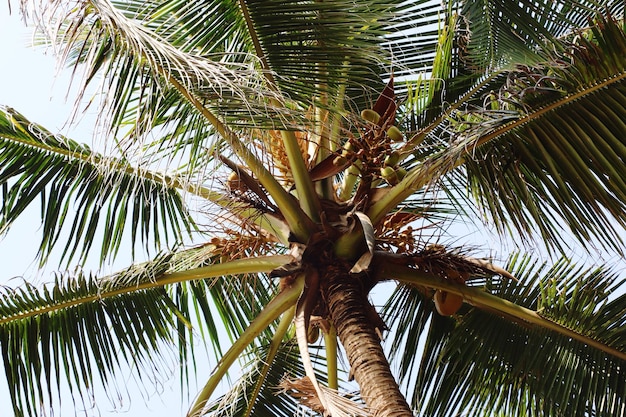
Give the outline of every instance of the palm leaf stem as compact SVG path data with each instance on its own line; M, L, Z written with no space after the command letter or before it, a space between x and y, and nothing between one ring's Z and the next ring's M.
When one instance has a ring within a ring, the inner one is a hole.
M196 417L201 415L204 408L217 386L233 363L256 337L284 312L293 307L301 295L304 288L304 280L302 276L301 278L296 280L292 286L286 288L267 304L235 342L222 358L205 385L198 395L194 403L186 415L189 417Z
M298 143L295 133L289 130L281 130L281 137L283 141L298 194L301 206L305 213L315 222L319 222L320 203L311 180ZM239 3L241 9L253 44L257 55L261 63L263 74L268 82L272 91L280 94L275 80L251 17L245 0L240 0ZM269 98L273 105L279 107L284 107L276 98Z
M328 109L329 105L328 85L324 83L320 83L317 87L320 95L319 100L319 105L316 109L316 121L318 129L317 133L316 150L316 163L322 162L331 152L330 132L329 118L331 113ZM333 180L331 176L322 180L318 185L318 189L323 198L328 199L332 199L334 193L333 186ZM320 80L327 78L324 75L328 72L326 64L320 61L317 65L317 70ZM323 47L323 42L318 40L317 42ZM340 94L337 100L343 100ZM345 87L345 84L340 85Z
M342 201L348 201L351 197L360 174L360 170L359 161L355 161L355 163L347 168L346 173L343 178L339 194L339 199Z
M50 305L46 307L7 316L0 318L0 326L12 322L35 316L41 315L60 310L121 295L187 281L211 278L227 275L239 275L263 272L269 272L278 267L292 261L292 257L288 255L275 255L271 256L242 259L210 265L185 271L166 273L150 281L137 284L132 283L125 287L95 294L89 294L66 302Z
M337 97L335 101L335 111L331 113L329 150L331 152L335 152L340 144L340 135L342 127L342 120L344 116L345 109L344 102L346 95L346 84L342 83L339 87L337 93ZM348 67L348 62L344 62L345 66Z
M112 158L106 158L93 153L87 153L64 148L40 141L28 140L14 134L9 130L3 130L1 134L2 138L8 141L55 154L84 164L96 165L109 172L115 172L143 179L170 189L177 189L202 198L229 210L236 215L251 220L260 227L272 234L283 243L287 242L288 236L280 225L281 221L270 215L244 205L234 202L222 193L214 191L207 187L182 180L174 176L138 168ZM10 115L14 128L28 137L32 139L32 134L25 130L22 122L16 119L14 115Z
M338 381L338 353L337 332L335 326L331 324L329 331L324 333L324 340L326 355L326 364L328 381L327 382L329 388L336 390L339 388Z
M337 97L335 103L335 111L331 112L331 116L329 140L329 153L337 150L341 143L340 136L342 128L342 121L345 109L344 102L346 95L346 83L342 83L339 87L337 93ZM350 165L347 170L342 182L339 195L340 200L345 201L350 198L359 173L358 167L354 165ZM334 192L333 187L333 177L323 180L328 182L328 188ZM346 71L349 65L349 61L345 60L344 65Z
M434 157L430 160L411 169L407 174L398 184L393 187L375 203L371 206L366 214L375 225L390 211L416 191L431 182L433 178L437 178L463 164L462 158L458 158L451 163L449 159L445 157L447 153L441 153L438 157Z
M281 345L284 337L292 323L295 315L295 305L294 305L282 315L279 325L277 327L270 343L269 349L265 358L263 366L257 377L257 381L253 393L247 398L248 404L246 411L243 415L245 417L249 417L251 416L258 396L265 382L266 378Z
M313 183L310 178L309 172L304 162L301 150L294 132L290 131L281 130L281 135L285 147L285 151L288 157L291 170L298 194L298 199L302 208L308 217L315 222L319 222L320 202Z
M306 242L313 231L314 226L310 218L303 212L298 203L281 185L258 158L240 141L233 131L229 128L215 115L208 109L189 91L177 80L161 68L161 73L179 92L185 98L212 124L220 135L225 139L232 149L246 164L252 171L274 200L276 204L284 215L287 222L296 238L302 242Z
M245 0L239 0L238 4L239 4L241 10L248 29L249 34L262 68L264 77L266 78L272 88L276 89L276 83L268 61L260 41Z
M513 303L509 301L485 292L480 289L457 284L442 279L437 275L425 272L403 265L391 262L383 262L378 272L382 276L392 278L407 284L418 285L453 293L463 297L464 301L480 309L497 312L543 328L578 341L622 360L626 360L626 352L620 351L592 338L576 332L542 316L537 312Z
M317 138L316 145L316 164L318 164L324 160L330 153L330 131L328 122L328 118L330 113L327 109L328 105L328 97L324 87L320 88L321 93L320 102L320 107L317 108L316 117L316 121L318 125L318 129L316 133ZM324 179L317 183L317 189L319 194L325 199L332 199L333 193L332 184L333 178L329 177Z
M16 143L22 144L31 148L39 149L85 163L90 164L96 164L107 170L113 171L132 176L137 176L155 183L164 185L168 188L177 188L211 201L217 203L224 200L224 195L203 186L186 183L174 177L169 175L136 168L129 165L113 159L108 159L92 153L87 154L82 152L51 145L42 141L27 140L17 135L12 135L10 130L4 130L0 133L4 139ZM11 114L10 118L14 128L29 138L33 138L33 134L24 128L23 124L31 122L16 119L14 114Z
M324 109L319 121L322 127L320 146L318 148L318 163L324 160L327 156L336 151L340 143L340 135L342 127L342 120L344 116L344 102L346 91L346 83L341 83L337 90L334 105L335 109L331 111ZM322 194L325 199L332 199L335 194L333 177L329 177L321 181ZM328 107L328 95L325 88L321 88L320 90L326 99L326 104ZM343 65L347 68L348 64L347 60ZM326 122L327 118L330 121Z

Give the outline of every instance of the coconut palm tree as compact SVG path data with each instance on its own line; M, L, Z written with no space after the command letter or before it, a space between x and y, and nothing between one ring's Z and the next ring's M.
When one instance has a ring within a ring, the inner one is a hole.
M57 396L69 389L74 402L89 399L94 385L102 385L114 396L118 370L130 365L142 382L162 370L173 347L181 366L183 388L194 373L207 381L190 405L188 415L281 416L312 412L328 416L448 416L452 415L615 416L626 414L626 299L621 278L606 265L580 266L565 257L571 245L580 244L593 253L624 254L621 232L626 222L626 38L623 1L309 1L269 0L209 1L57 0L22 7L38 20L63 61L76 68L79 97L99 106L99 123L107 134L106 146L97 150L49 131L6 106L0 111L0 178L3 186L1 227L5 231L30 206L40 200L42 231L39 258L44 265L57 248L63 266L82 265L94 252L103 264L116 257L127 240L133 249L156 253L151 260L105 277L79 269L57 275L52 283L3 289L0 305L0 346L15 415L36 415L58 404ZM452 222L495 231L522 247L500 264L482 255L501 248L455 245ZM201 347L220 360L212 371L195 368L195 351ZM241 377L226 390L218 390L233 365L239 362ZM523 252L541 247L551 255L551 265Z

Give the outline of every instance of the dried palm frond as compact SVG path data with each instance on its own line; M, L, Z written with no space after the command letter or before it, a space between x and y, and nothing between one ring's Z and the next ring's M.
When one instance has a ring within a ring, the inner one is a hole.
M325 411L309 378L305 377L297 379L289 378L284 378L278 386L282 393L287 393L298 400L301 404L319 413L324 413ZM354 396L346 394L341 394L336 391L326 387L322 387L325 397L332 403L336 413L332 414L332 417L368 417L371 415L363 404L354 401Z

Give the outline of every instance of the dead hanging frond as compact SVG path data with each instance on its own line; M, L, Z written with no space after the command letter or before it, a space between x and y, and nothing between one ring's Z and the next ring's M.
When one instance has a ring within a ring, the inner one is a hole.
M324 409L309 378L305 377L297 379L285 377L278 386L280 393L287 393L297 400L301 404L318 413L324 413ZM356 402L354 396L345 394L341 394L335 390L326 387L322 387L326 398L332 403L336 411L331 417L369 417L371 415L364 404Z
M258 201L259 203L263 204L267 212L277 212L278 210L268 196L268 194L257 179L256 179L243 167L238 165L225 156L221 155L218 155L219 159L232 170L232 171L228 178L226 185L230 193L248 202ZM249 190L251 194L248 194L248 199L243 197Z
M355 224L360 229L366 244L365 246L366 250L362 254L353 266L349 272L353 274L357 274L365 271L368 269L373 258L376 241L374 227L369 217L365 214L358 211L354 213Z
M228 192L219 204L223 208L227 209L229 217L225 219L227 223L233 224L253 231L257 234L264 236L266 240L275 242L279 241L286 244L291 231L282 213L259 180L255 177L243 166L237 164L226 157L218 154L216 158L220 159L231 171L223 184Z

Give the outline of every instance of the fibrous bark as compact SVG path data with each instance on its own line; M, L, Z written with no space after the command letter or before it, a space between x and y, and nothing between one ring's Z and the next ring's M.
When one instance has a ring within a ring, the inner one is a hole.
M327 295L327 303L330 317L335 325L340 340L346 352L351 368L351 372L360 387L362 397L365 401L374 417L414 417L391 372L389 364L384 353L369 312L372 308L368 300L361 281L357 278L348 274L341 274L330 279Z

